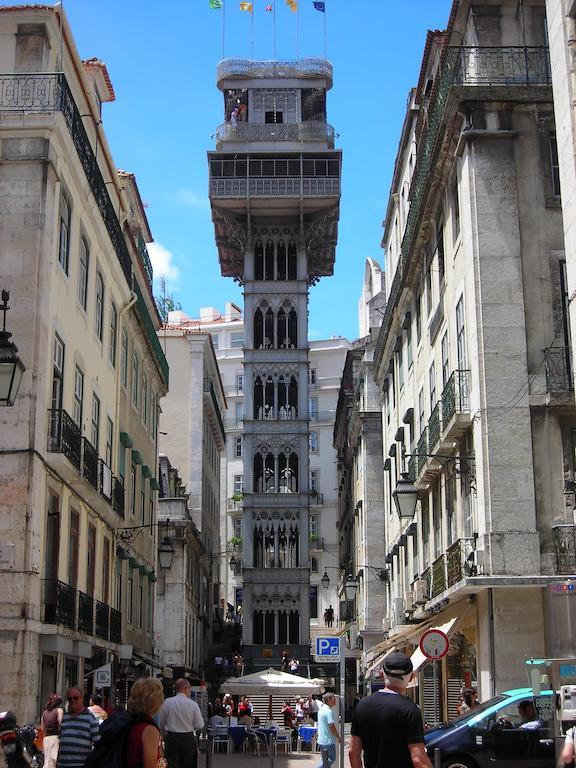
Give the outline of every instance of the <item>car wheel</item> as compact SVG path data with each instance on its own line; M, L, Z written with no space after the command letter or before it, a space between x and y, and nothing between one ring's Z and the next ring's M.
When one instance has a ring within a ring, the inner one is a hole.
M442 768L478 768L475 762L467 758L455 756L447 759L442 762Z

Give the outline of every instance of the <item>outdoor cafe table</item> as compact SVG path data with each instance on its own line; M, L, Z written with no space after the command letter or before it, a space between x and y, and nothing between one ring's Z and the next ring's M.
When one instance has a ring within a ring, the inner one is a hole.
M247 737L247 730L246 726L230 726L228 729L229 735L233 743L235 748L240 748Z

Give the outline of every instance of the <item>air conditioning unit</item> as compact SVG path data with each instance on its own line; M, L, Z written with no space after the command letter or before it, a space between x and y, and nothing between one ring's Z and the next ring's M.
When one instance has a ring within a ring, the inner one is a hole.
M404 598L394 598L393 605L393 611L394 625L401 625L405 624L405 603Z
M414 604L415 600L415 594L413 590L409 590L406 592L405 603L408 608L409 611Z
M417 579L413 585L414 605L422 605L426 602L428 598L427 591L427 581L424 579Z
M387 616L382 619L382 629L384 632L388 632L391 628L391 618Z

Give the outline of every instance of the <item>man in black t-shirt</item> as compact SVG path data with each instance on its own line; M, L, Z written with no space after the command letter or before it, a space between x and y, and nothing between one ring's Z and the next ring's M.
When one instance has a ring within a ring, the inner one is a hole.
M386 688L360 700L354 710L349 753L351 768L362 768L362 752L364 756L364 768L381 768L386 765L395 768L433 768L425 750L421 712L417 705L404 695L407 686L412 678L412 662L404 653L394 651L385 658L383 667Z

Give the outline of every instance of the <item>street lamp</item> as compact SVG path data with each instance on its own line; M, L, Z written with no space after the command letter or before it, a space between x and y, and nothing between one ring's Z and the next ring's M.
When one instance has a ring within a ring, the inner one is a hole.
M414 515L418 498L418 491L410 479L408 473L402 473L401 477L398 481L395 489L392 494L398 515L402 519L411 519Z
M236 571L237 563L238 562L234 555L232 555L229 562L230 569L234 572Z
M14 404L25 368L24 365L18 356L18 349L16 345L9 340L12 334L6 331L6 312L10 308L8 304L9 298L9 292L2 289L0 309L3 313L3 327L0 333L0 405L11 406Z
M330 579L327 573L327 572L326 568L325 571L322 578L321 577L321 582L322 588L326 590L329 588L330 584Z
M170 569L172 564L175 551L171 540L165 537L162 542L158 550L158 559L161 570L164 570Z
M344 586L345 597L347 601L354 601L358 584L356 579L350 574L346 579Z

